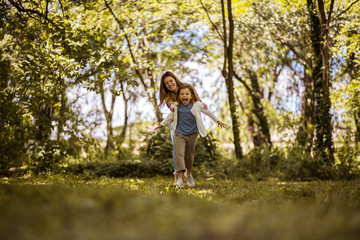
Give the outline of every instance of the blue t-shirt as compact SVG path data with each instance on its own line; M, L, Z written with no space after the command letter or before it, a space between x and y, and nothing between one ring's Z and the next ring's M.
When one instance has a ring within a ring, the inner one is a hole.
M193 108L193 103L190 103L186 106L182 104L177 108L177 114L178 114L176 131L184 135L189 135L193 133L198 132L198 130L195 117L191 112L192 106Z

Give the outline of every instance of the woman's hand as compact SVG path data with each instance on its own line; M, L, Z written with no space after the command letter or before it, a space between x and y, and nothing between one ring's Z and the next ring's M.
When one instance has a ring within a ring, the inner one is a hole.
M207 104L202 102L203 106L204 109L207 110L208 110L208 108Z
M156 131L158 129L162 128L164 126L161 125L159 125L155 127L154 131Z
M173 113L174 111L175 104L173 103L172 102L169 108Z
M222 128L227 127L227 125L221 121L219 120L218 119L217 123L220 128Z

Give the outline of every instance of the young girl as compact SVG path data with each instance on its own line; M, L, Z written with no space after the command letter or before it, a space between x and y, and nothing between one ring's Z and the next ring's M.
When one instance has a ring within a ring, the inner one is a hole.
M194 88L188 84L183 84L178 89L176 97L177 102L174 103L174 111L169 114L154 130L161 128L173 121L173 125L172 128L175 133L176 157L176 168L178 177L175 185L181 188L184 186L182 177L183 177L185 171L185 177L187 178L188 186L192 187L196 185L191 174L191 171L194 161L195 144L198 133L203 137L207 134L204 124L201 117L201 112L207 115L220 125L220 127L224 127L227 125L222 122L212 113L204 108L202 103L200 101L196 101Z
M159 93L160 103L158 107L162 107L165 103L171 111L174 111L174 105L176 101L176 94L179 87L183 85L183 84L172 71L165 71L163 75L161 76L160 85L160 89ZM170 126L170 131L173 148L173 157L174 173L175 179L174 183L175 185L177 180L176 167L176 156L175 137L172 125L174 124L171 121ZM197 101L201 101L201 100L195 90L195 100ZM207 109L207 105L203 103L205 109Z

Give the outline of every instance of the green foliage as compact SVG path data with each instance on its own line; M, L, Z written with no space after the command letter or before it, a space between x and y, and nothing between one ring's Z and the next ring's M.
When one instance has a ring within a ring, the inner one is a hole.
M172 171L172 165L168 162L166 163L157 161L149 160L129 160L127 161L123 161L103 163L90 163L85 165L81 164L71 165L63 169L66 173L72 173L78 175L83 175L89 177L99 177L103 176L112 177L152 177L157 175L161 175L166 176L170 175Z
M339 163L336 165L338 177L341 179L351 179L360 174L360 156L359 151L355 148L346 144L342 146L337 148L336 153Z
M275 147L271 148L268 146L262 145L262 146L255 148L245 155L244 158L239 161L238 165L232 172L232 174L238 174L239 177L260 179L270 177L275 177L277 174L277 169L278 165L284 158L284 152L279 149Z
M64 156L63 152L62 151L63 147L59 145L59 142L55 141L48 141L47 143L43 145L39 145L36 143L30 147L29 152L30 152L29 157L28 164L30 168L34 169L35 172L44 172L53 170L56 166L61 160Z
M141 154L140 155L156 161L166 162L169 160L167 159L172 159L172 155L173 149L170 134L170 129L168 128L164 128L159 131L155 132L147 132L143 133L145 137L144 141L145 145L140 149Z
M26 150L25 145L25 139L28 135L28 131L24 131L28 123L26 114L22 116L17 112L21 111L21 105L14 101L14 94L12 90L8 89L0 89L0 144L0 170L8 169L9 166L18 166L21 162Z
M216 167L219 162L218 161L220 158L220 154L217 148L218 140L214 138L212 132L208 130L206 136L204 137L198 137L196 144L194 165L195 167L199 166L206 169L211 171L212 169Z
M229 174L248 179L258 179L277 178L285 180L300 180L323 179L347 179L359 176L359 162L355 160L356 158L356 153L353 153L342 150L339 154L340 164L333 167L327 165L322 160L312 156L305 147L296 145L295 146L284 148L261 146L254 149L247 154Z
M0 33L0 63L1 79L0 90L1 118L0 133L1 137L0 148L1 153L0 162L0 168L6 168L24 163L44 169L48 169L60 162L60 158L65 154L78 154L78 149L73 148L72 143L80 136L86 140L79 129L85 125L71 104L68 100L67 90L82 80L80 76L88 66L90 56L93 52L98 52L101 45L94 41L101 33L87 29L85 20L78 15L77 19L68 19L69 15L61 14L62 9L56 4L47 5L49 12L46 20L34 6L45 7L45 2L33 4L7 1L1 4ZM30 9L26 15L22 10ZM58 142L54 142L55 135Z

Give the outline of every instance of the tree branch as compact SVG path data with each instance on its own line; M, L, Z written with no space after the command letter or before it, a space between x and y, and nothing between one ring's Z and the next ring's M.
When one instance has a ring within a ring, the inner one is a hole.
M41 22L42 19L45 19L45 21L51 23L51 24L56 26L56 25L52 20L48 18L48 11L46 6L46 14L45 14L34 9L29 9L24 7L21 3L21 1L19 1L9 0L10 4L14 7L21 13L26 13L26 15L30 18L34 19ZM47 5L49 0L46 1Z
M227 64L228 58L227 52L228 54L227 47L227 33L226 26L225 11L224 0L221 0L221 4L222 18L224 34L223 38L224 48L224 59L222 73L225 79L226 83L227 87L228 85L228 81L226 73L225 75L226 69Z
M49 0L46 0L46 4L45 15L45 19L47 22L48 18L48 8Z
M203 0L200 0L200 2L202 6L205 11L210 22L215 29L218 34L220 37L223 42L224 40L224 38L220 32L218 28L215 24L211 19L208 11L204 5L202 1Z
M338 19L341 15L345 13L354 5L360 1L360 0L358 0L354 1L354 2L350 4L350 6L337 15L334 19L334 20Z
M322 0L318 0L318 5L320 20L321 24L324 24L325 25L327 21L325 14L325 10L324 1Z
M58 1L60 5L63 16L64 17L65 17L64 12L63 4L62 4L61 0L58 0Z
M236 72L233 72L234 75L237 80L240 81L249 92L250 94L252 91L252 90L248 84L238 75L237 74Z
M132 50L130 41L125 31L124 27L121 22L115 14L110 6L107 2L108 1L104 0L106 6L110 12L113 16L116 21L121 29L124 33L124 34L128 47L133 63L134 64L133 67L134 70L139 77L141 82L145 88L145 90L147 90L147 86L141 73L138 68L137 69L134 65L136 65L137 65L137 62L135 58Z
M328 14L328 22L329 24L331 20L331 16L333 12L334 2L334 0L331 0L330 8Z

